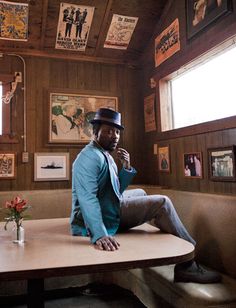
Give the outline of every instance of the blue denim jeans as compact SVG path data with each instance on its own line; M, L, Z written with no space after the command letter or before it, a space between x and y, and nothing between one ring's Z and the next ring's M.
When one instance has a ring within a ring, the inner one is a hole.
M122 231L126 230L152 220L157 228L158 227L161 231L175 235L190 242L195 246L196 242L190 235L181 221L171 201L167 196L161 195L147 195L145 191L141 189L134 189L126 191L123 195L123 198L121 202L120 213L120 225L119 230Z

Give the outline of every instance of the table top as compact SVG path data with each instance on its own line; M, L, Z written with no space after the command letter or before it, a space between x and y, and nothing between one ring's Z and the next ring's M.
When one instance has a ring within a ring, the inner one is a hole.
M3 230L4 223L0 223L0 279L10 280L13 279L29 279L78 274L109 271L156 266L187 261L193 258L194 254L194 246L190 243L175 236L168 234L162 233L156 228L148 224L144 224L138 227L129 230L128 232L117 234L116 238L121 245L118 251L104 251L96 249L90 242L89 237L75 236L70 235L70 227L68 218L61 218L59 219L48 219L24 221L23 226L25 230L25 243L21 244L16 244L12 242L11 235L11 222L8 226L8 231Z

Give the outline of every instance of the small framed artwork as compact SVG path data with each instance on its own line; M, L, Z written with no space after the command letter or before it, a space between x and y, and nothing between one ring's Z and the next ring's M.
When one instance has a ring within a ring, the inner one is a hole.
M209 175L211 180L218 181L234 181L236 180L235 169L235 151L236 147L233 145L234 146L224 147L220 148L208 149L209 169Z
M203 177L202 162L202 156L201 152L193 152L191 153L184 153L183 157L184 167L184 176L188 178L201 178Z
M90 122L93 118L97 109L105 107L106 108L110 108L117 111L118 109L118 98L109 96L86 95L78 93L69 93L66 90L62 92L55 91L49 93L49 143L74 144L87 143L91 140L92 134L92 126Z
M159 147L158 150L158 161L159 171L166 172L170 172L170 155L169 146L165 146L163 147Z
M69 153L35 153L34 156L34 181L58 181L69 180Z
M0 179L15 179L16 177L16 153L14 152L0 152Z
M200 0L186 0L186 6L187 28L187 35L188 39L192 38L195 35L201 31L206 27L215 21L220 17L230 12L231 10L231 0L218 0L214 1Z

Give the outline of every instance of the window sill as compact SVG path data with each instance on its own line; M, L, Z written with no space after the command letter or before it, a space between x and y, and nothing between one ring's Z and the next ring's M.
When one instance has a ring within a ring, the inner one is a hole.
M12 135L6 134L8 135L0 135L0 144L2 144L6 143L7 144L12 143L16 144L14 143L19 143L19 137L16 135Z
M172 139L189 136L217 131L222 130L234 128L236 128L236 116L226 118L207 122L199 124L181 128L171 130L163 132L159 132L157 135L157 141Z

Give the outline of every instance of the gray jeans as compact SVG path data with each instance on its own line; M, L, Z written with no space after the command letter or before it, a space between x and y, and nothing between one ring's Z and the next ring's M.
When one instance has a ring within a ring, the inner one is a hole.
M121 206L120 211L121 217L119 230L123 231L128 229L142 224L151 220L153 220L155 225L162 231L168 233L175 235L190 242L195 246L196 244L195 240L191 237L181 221L171 201L167 196L161 195L147 195L145 191L141 189L134 189L132 190L125 191L123 200L121 202Z

